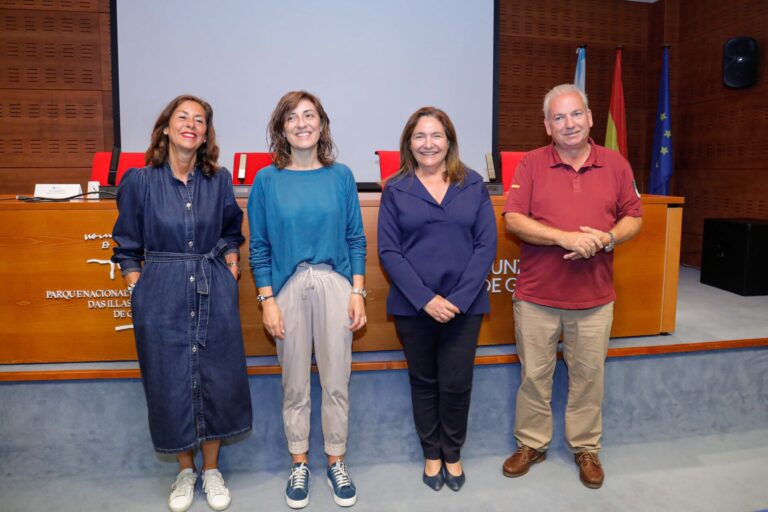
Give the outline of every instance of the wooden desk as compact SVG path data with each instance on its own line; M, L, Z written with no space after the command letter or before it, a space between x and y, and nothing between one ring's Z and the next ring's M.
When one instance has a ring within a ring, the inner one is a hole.
M0 364L16 363L132 360L136 357L127 296L118 269L112 269L109 260L112 253L111 231L117 214L114 202L105 200L67 203L40 203L0 202ZM677 197L643 196L644 224L640 236L616 249L615 284L618 293L612 336L651 335L674 330L677 293L683 199ZM361 193L361 204L368 243L367 284L369 291L366 328L356 335L353 347L356 351L391 350L400 349L392 321L386 318L385 301L389 285L379 266L377 254L376 226L379 193ZM489 281L492 313L484 320L480 336L481 345L514 343L514 331L511 298L517 271L518 243L505 234L499 217L499 250ZM247 355L275 354L274 345L262 329L254 282L246 266L240 284L240 306ZM503 198L494 197L494 207L500 215ZM241 255L247 260L247 241Z

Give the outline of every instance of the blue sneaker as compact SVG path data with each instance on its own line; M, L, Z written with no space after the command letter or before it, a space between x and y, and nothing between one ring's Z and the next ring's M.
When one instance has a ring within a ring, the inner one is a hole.
M333 489L334 495L334 500L337 505L344 507L349 507L355 504L357 496L356 489L349 475L346 464L343 461L339 460L327 468L327 479L329 486Z
M310 472L306 462L301 462L292 464L291 474L287 482L285 495L288 506L294 509L302 508L307 506L309 502L309 486Z

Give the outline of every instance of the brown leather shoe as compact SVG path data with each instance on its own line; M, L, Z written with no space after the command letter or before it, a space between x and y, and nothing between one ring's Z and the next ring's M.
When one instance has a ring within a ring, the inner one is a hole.
M517 451L505 460L503 467L503 474L511 478L523 476L528 472L531 465L544 461L546 458L546 452L540 452L534 449L521 444Z
M580 469L580 481L587 487L593 489L597 489L602 486L604 479L604 472L601 466L597 453L593 452L586 451L575 454L575 461Z

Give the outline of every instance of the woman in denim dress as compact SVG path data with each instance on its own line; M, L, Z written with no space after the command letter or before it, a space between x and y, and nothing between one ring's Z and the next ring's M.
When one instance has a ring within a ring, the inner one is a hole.
M118 262L132 296L132 313L138 357L147 401L151 437L157 452L177 454L180 469L167 505L173 512L185 511L191 506L197 477L193 450L200 446L203 453L203 486L210 508L223 511L231 502L230 492L217 468L220 440L248 432L253 422L238 304L239 246L245 241L241 231L242 211L234 199L230 173L216 164L218 154L210 104L196 97L185 95L172 100L157 119L146 156L148 167L128 170L121 182L117 200L119 214L112 236L117 245L112 261Z

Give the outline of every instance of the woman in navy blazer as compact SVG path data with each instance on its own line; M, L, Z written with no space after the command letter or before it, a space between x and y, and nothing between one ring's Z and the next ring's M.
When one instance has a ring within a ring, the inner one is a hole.
M476 344L483 315L489 312L489 301L485 281L496 254L497 236L495 217L488 193L481 177L460 161L455 129L448 116L436 107L425 107L416 111L406 123L400 142L401 168L386 184L382 195L378 224L378 245L381 262L392 283L387 300L387 313L393 316L408 364L415 423L425 457L423 481L437 492L446 483L454 492L460 489L466 479L460 461L460 451L466 436Z

